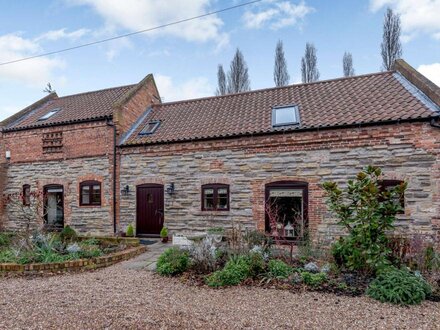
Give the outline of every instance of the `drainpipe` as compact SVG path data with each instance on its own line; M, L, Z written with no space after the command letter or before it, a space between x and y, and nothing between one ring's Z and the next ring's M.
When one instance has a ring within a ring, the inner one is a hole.
M436 120L437 119L433 118L430 123L431 126L436 128L440 128L440 124L436 122Z
M111 127L113 128L113 226L114 234L118 233L117 232L116 215L116 195L117 191L116 180L116 176L117 172L116 167L117 162L116 158L117 146L117 136L116 127L114 123L109 121L109 119L108 118L106 124Z

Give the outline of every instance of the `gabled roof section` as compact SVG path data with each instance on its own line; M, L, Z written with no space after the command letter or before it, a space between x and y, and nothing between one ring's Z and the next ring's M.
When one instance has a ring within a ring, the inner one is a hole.
M28 129L47 126L90 121L108 118L111 118L114 110L113 105L132 89L137 85L129 85L72 95L61 97L55 97L38 104L34 107L25 115L16 121L6 126L4 131ZM55 114L46 120L42 121L41 118L55 109L60 109Z
M306 84L301 84L228 95L152 105L152 109L124 141L124 146L174 142L226 137L302 130L307 129L324 128L410 120L423 120L440 116L440 108L428 98L421 98L412 91L425 95L416 87L406 80L405 87L396 72L389 71L359 76L322 81ZM272 126L272 108L283 106L296 106L299 113L299 124L276 127ZM141 136L140 131L147 123L160 120L161 124L153 134Z

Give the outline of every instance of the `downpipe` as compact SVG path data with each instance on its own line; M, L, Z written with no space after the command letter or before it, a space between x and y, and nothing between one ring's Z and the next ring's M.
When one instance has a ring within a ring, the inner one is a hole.
M114 128L113 129L113 230L115 235L117 233L116 214L116 195L117 191L116 180L116 176L117 172L116 167L117 161L116 157L117 147L117 136L116 127L114 123L107 120L106 124L110 127Z

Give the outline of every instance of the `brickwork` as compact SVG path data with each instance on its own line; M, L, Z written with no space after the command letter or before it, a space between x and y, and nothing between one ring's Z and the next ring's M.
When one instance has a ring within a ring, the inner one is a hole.
M266 183L285 180L302 181L309 183L309 201L308 210L310 227L314 236L330 240L341 234L341 229L326 208L321 183L331 180L344 184L349 178L354 178L358 171L370 164L380 166L383 170L385 179L397 178L406 180L409 184L405 199L405 214L399 217L398 224L406 233L419 232L430 234L439 233L440 195L440 131L426 123L408 123L397 125L387 125L361 128L302 132L279 135L268 135L228 139L156 145L121 149L120 188L130 185L131 195L122 196L120 206L121 227L136 221L136 185L143 183L175 183L176 193L172 196L165 194L165 222L172 233L187 231L204 231L210 227L230 227L233 223L241 223L244 227L264 229L264 192ZM230 212L201 212L201 185L208 182L230 183Z

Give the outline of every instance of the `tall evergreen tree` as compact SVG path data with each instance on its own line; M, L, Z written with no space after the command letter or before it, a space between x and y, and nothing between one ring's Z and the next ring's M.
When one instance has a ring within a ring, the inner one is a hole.
M382 69L387 70L392 70L395 60L400 58L402 54L402 46L400 40L401 28L401 24L399 15L393 13L392 9L388 8L384 16L383 29L383 39L381 45L381 54L383 62L382 65Z
M232 61L230 65L230 69L227 75L227 93L231 94L232 93L237 93L251 90L250 89L250 83L247 64L246 63L243 55L239 49L237 48L236 52Z
M285 86L289 84L290 77L287 69L287 65L283 48L283 43L280 39L276 46L275 54L274 75L274 81L276 86L278 87Z
M222 65L218 65L217 80L218 78L218 86L216 91L216 95L225 95L227 92L226 80L226 76Z
M353 63L352 54L348 52L345 52L343 56L343 73L344 77L349 77L354 76L355 72L353 67Z
M317 58L316 53L317 51L314 45L308 42L306 45L305 53L301 61L301 66L302 82L305 83L314 82L318 80L320 75L317 66Z

